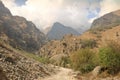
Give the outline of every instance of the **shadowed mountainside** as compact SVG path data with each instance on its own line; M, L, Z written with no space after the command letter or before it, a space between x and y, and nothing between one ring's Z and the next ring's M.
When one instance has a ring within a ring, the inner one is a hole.
M21 49L28 51L32 51L33 52L37 50L43 45L46 40L45 35L37 29L35 25L31 22L26 20L25 18L17 16L12 16L12 15L9 10L5 7L1 1L0 2L0 37L4 37L3 36L7 38L4 38L6 42L7 42L11 45L16 48Z

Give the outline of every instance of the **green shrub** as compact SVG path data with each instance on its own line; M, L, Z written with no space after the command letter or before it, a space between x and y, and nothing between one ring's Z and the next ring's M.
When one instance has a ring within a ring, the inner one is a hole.
M60 62L60 66L65 67L69 67L71 66L67 66L71 63L69 57L62 57L61 61Z
M119 71L120 71L120 45L119 44L115 42L110 42L112 43L107 43L109 44L105 47L100 49L99 51L99 55L100 65L104 67L105 68L107 68L108 72L114 74Z
M96 41L92 39L87 39L89 40L82 40L81 43L81 47L83 48L90 47L88 48L93 48L97 46L97 45Z
M73 53L70 57L72 68L76 70L79 70L83 73L89 72L94 69L95 65L94 62L94 58L95 56L94 51L93 53L90 49L86 48L88 49L82 49Z
M20 49L16 50L17 51L21 53L23 54L21 55L27 56L25 57L31 58L42 63L46 64L50 63L50 62L48 57L42 57L33 53L29 53L22 50L18 50Z

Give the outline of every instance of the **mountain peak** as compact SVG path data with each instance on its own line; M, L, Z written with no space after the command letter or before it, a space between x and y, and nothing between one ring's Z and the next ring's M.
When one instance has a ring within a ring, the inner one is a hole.
M54 25L63 25L59 22L55 22Z
M70 27L65 26L62 24L58 22L57 22L55 23L54 23L51 29L50 31L49 29L49 32L47 34L48 39L52 40L57 39L61 39L66 35L72 34L75 35L79 35L79 33L77 31Z
M120 10L116 10L118 11L114 11L113 14L115 14L119 16L120 16Z
M52 27L53 28L55 28L58 27L56 28L60 27L58 28L62 27L66 27L64 25L58 22L55 22Z
M4 16L9 15L11 16L12 15L8 8L6 8L1 0L0 1L0 16Z

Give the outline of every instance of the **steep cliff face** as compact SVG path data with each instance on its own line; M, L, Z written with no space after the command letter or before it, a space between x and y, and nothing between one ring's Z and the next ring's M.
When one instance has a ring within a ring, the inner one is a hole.
M31 22L26 20L25 18L17 16L12 16L9 10L5 7L1 1L0 2L0 34L2 35L4 34L5 36L6 34L7 40L9 43L11 45L16 48L22 49L27 51L31 51L33 52L39 49L44 43L46 39L44 34L36 28L36 26Z
M48 31L47 36L49 40L53 40L57 39L57 40L61 39L66 35L72 34L75 35L79 35L81 33L79 33L75 30L73 28L67 27L62 24L58 22L57 22L53 24L52 28Z
M94 21L92 24L91 29L104 29L109 28L120 25L120 10L118 10L113 12L112 12L105 15L95 20Z

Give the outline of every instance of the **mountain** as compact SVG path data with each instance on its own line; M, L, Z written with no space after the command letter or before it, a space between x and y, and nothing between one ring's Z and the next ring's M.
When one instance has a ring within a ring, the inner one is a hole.
M81 26L75 29L75 30L81 34L82 34L88 30L89 30L89 27Z
M39 30L36 27L31 21L27 21L25 18L17 16L13 16L9 10L5 7L1 1L0 2L0 37L3 39L3 36L5 40L4 41L8 42L9 44L15 48L21 49L31 52L32 50L32 52L36 51L45 43L46 39L45 35Z
M44 29L43 32L45 34L47 34L51 29L51 27L48 27Z
M94 24L96 20L98 21L98 23L95 24L97 25L91 28L96 30L93 31L97 31L94 33L90 30L89 30L78 36L70 35L65 36L63 39L59 40L53 40L49 42L43 46L42 47L39 51L38 54L42 56L45 56L50 58L50 60L54 60L55 61L54 63L58 65L61 65L61 61L63 57L67 57L68 58L71 54L73 52L79 50L83 48L89 47L90 48L94 51L98 51L100 47L105 45L110 41L118 41L116 42L120 43L120 24L114 25L112 26L111 24L115 24L114 23L114 22L110 24L109 23L108 26L110 25L111 26L112 28L104 30L105 31L99 31L95 29L98 28L99 22L102 22L100 21L97 20L101 20L104 17L99 17L101 18L97 19L92 23ZM116 16L112 16L111 20L109 20L110 17L103 16L106 17L105 23L106 22L107 22L112 21L112 19L113 17L113 21L120 20L118 19L120 18L115 17L120 15L119 11L115 11L117 12L113 12L105 15L109 16L107 15L111 14L110 15L114 13ZM100 24L103 25L107 25L107 24L107 23L105 24Z
M61 39L66 35L71 34L75 35L79 35L79 33L75 30L72 28L65 26L62 24L58 22L57 22L55 23L54 23L51 29L52 30L49 30L47 34L46 34L49 40L51 40L58 39L56 40Z
M30 54L30 52L33 52L39 49L46 40L46 39L43 33L37 29L35 25L31 22L26 20L25 18L17 16L13 16L8 9L4 6L2 2L0 0L0 80L44 80L40 78L43 78L47 76L50 76L54 71L52 66L50 65L46 65L42 63L42 58L34 54ZM41 58L41 62L40 60ZM29 52L26 52L27 51Z
M103 16L93 21L91 28L92 29L103 29L110 28L115 26L120 25L120 10L119 10L106 14Z

